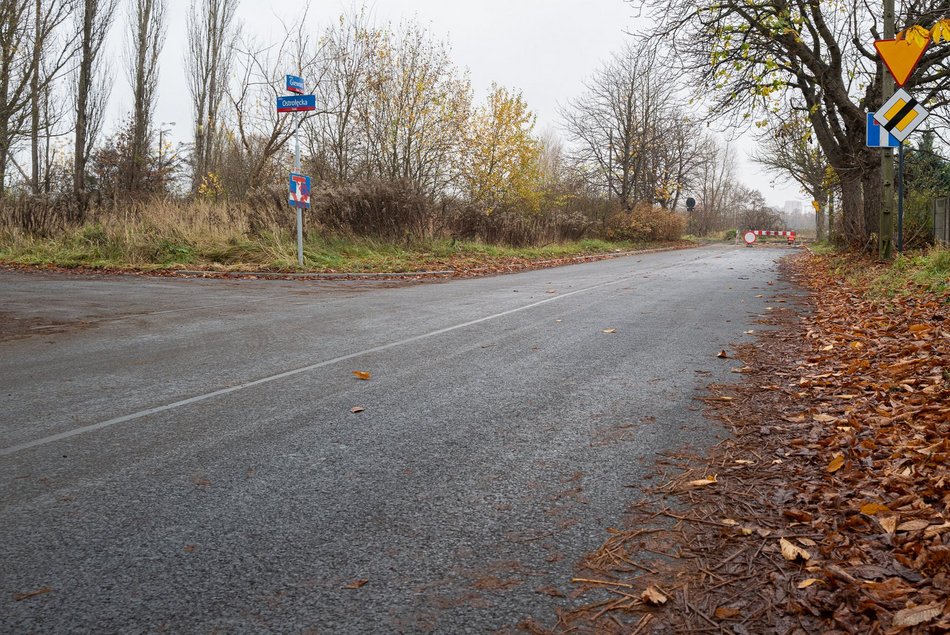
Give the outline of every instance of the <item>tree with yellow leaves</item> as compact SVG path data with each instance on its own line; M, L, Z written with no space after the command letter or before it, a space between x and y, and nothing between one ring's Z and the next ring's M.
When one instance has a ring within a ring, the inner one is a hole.
M657 26L651 33L654 40L669 43L684 74L689 75L718 120L740 130L774 118L805 117L823 154L835 171L840 184L843 238L856 247L875 245L883 196L880 152L865 145L867 112L879 109L883 102L882 83L886 72L873 45L883 32L880 11L856 0L647 0L641 4ZM905 86L937 119L950 117L950 76L946 71L950 48L933 46L926 53ZM947 15L947 0L924 0L902 4L895 20L898 25L926 25L906 31L911 37L927 36L941 41L950 36L950 24L934 18Z
M476 109L471 118L465 138L465 147L460 171L466 193L472 203L479 206L488 214L502 208L534 213L540 212L541 190L541 172L540 167L541 145L532 135L536 117L529 109L521 94L510 92L505 88L493 85L485 104Z

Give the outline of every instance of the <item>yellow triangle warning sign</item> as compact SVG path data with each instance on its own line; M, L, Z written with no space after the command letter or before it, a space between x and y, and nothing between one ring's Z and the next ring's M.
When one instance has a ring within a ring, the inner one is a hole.
M897 85L903 87L921 58L929 43L927 39L922 45L906 39L893 40L876 40L875 46L884 63L894 78Z

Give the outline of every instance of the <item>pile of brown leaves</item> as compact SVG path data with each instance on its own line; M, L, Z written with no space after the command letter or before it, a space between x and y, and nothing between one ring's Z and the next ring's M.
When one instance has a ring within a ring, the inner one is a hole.
M669 456L658 467L670 480L632 510L625 530L615 530L600 550L588 557L576 579L579 594L599 600L560 616L557 632L895 633L950 631L950 328L948 299L922 291L893 301L875 303L834 275L823 258L803 255L786 264L785 274L811 289L813 309L804 316L789 307L773 310L767 322L781 327L760 335L759 345L738 350L746 380L739 385L716 386L707 402L712 413L731 426L735 435L705 456ZM525 623L526 630L544 630Z

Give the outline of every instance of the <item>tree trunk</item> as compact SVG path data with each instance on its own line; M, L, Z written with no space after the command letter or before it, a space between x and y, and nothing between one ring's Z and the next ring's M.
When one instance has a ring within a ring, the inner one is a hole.
M41 0L35 0L35 37L33 45L31 89L30 105L31 109L30 143L31 153L31 187L33 194L40 194L40 146L39 139L40 117L40 93L39 80L42 52L41 13L42 9Z
M87 146L89 95L91 90L93 54L92 47L92 34L95 3L88 1L84 3L79 70L76 101L76 117L75 128L73 190L78 203L79 215L83 214L85 206L86 146Z
M860 174L856 169L839 171L842 195L842 203L841 207L842 221L841 226L844 242L850 245L863 247L867 240L864 205L862 194L862 179Z
M883 185L881 164L878 156L873 158L879 159L866 165L862 171L862 182L864 195L863 210L867 237L876 236L880 233L879 223L881 210L883 205ZM876 241L870 241L867 248L877 250Z
M835 213L835 198L833 194L828 196L827 214L828 218L828 238L830 243L837 245L838 244L838 236L835 224L836 220Z
M825 211L827 208L829 197L825 196L819 196L814 199L819 203L816 212L816 240L820 242L825 241L825 229L826 215Z

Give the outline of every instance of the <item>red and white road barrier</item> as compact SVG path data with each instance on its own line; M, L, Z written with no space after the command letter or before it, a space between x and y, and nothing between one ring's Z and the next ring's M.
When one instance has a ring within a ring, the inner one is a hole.
M744 233L744 240L748 246L749 245L753 244L758 236L770 236L783 237L787 238L788 243L791 244L795 242L795 232L793 231L757 230L749 230Z

